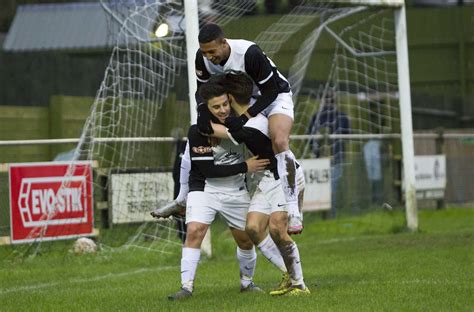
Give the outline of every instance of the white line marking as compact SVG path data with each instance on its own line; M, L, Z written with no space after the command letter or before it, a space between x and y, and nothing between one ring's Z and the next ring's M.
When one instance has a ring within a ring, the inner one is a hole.
M33 291L53 287L60 285L69 284L74 284L91 282L115 278L144 273L156 271L160 271L172 269L178 266L167 266L153 269L141 269L133 271L120 273L110 273L103 275L90 278L80 278L67 280L59 282L55 282L24 286L13 287L9 288L0 289L0 295L23 291Z

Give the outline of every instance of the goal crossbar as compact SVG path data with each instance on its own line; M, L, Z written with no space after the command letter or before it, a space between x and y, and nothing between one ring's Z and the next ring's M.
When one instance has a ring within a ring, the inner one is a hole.
M404 5L404 1L402 0L328 0L322 2L333 3L342 4L363 5L372 6L385 7L383 6L392 7L400 7Z

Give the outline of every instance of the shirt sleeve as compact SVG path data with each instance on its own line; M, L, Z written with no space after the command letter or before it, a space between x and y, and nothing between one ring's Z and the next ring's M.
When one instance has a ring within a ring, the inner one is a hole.
M211 76L206 67L204 62L204 58L200 50L198 50L196 54L195 63L195 70L197 82L197 89L195 94L196 102L198 105L202 103L203 103L203 101L198 92L200 86L208 81L210 77Z
M244 126L245 127L243 127L237 131L228 132L229 138L237 145L244 143L246 140L247 139L251 138L253 134L252 135L253 132L251 128L248 128Z
M211 178L226 177L247 172L247 164L244 162L238 164L228 165L215 165L212 147L209 142L207 137L200 134L196 125L190 127L188 135L192 168L194 166L207 178Z
M245 55L245 71L254 81L258 87L261 93L261 95L254 104L248 109L248 113L252 116L255 116L271 104L275 100L278 95L278 89L277 74L274 69L275 67L270 60L257 45L251 45L248 49Z

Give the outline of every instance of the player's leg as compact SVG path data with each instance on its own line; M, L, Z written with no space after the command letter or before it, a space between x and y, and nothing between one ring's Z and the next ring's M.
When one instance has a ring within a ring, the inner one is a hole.
M273 182L262 186L265 191L265 197L271 209L268 224L269 232L274 242L278 248L280 255L283 260L289 274L289 281L281 284L279 288L271 292L272 295L283 295L295 288L302 290L304 292L308 291L304 283L302 270L298 248L296 244L287 233L288 220L288 216L285 205L280 205L280 201L284 200L284 195L280 186L280 181L273 180ZM263 178L259 185L259 186L263 184L264 180ZM304 184L301 185L304 190Z
M269 222L269 231L272 238L278 247L289 274L291 282L291 288L281 289L270 293L273 295L282 295L290 292L294 288L300 289L304 292L309 292L306 287L304 282L302 269L298 246L287 233L287 213L278 211L271 214Z
M268 116L270 137L277 162L278 173L280 177L283 189L287 202L290 221L288 230L290 234L297 234L301 233L303 227L299 218L298 205L298 190L296 180L296 159L289 147L289 138L293 123L293 105L290 94L280 94L271 106L271 111Z
M187 224L187 234L185 243L182 250L181 269L181 276L182 288L192 292L194 287L194 281L195 275L200 258L201 252L201 245L208 228L210 225L197 222L191 222Z
M182 251L181 266L181 290L174 294L168 296L168 300L181 300L191 297L194 287L194 280L201 253L201 245L209 226L214 221L216 210L216 199L210 194L203 192L191 192L188 196L186 215L187 235Z
M305 178L303 169L300 164L297 164L296 177L296 181L298 189L298 209L300 214L301 220L302 225L303 223L303 210L304 202L305 182Z
M281 271L285 278L287 271L279 250L267 231L269 216L271 212L271 208L269 202L266 198L264 193L263 193L258 186L252 198L247 216L246 231L253 242L265 257ZM276 182L276 187L280 190L280 194L282 193L280 184ZM278 199L284 207L284 197ZM260 185L266 181L260 181Z
M240 287L241 291L262 291L253 282L253 278L255 270L257 256L255 250L254 245L245 230L246 218L250 201L248 193L237 195L222 194L219 196L222 206L219 212L228 224L237 246L236 256L239 263L240 273Z
M262 292L262 291L259 287L254 284L253 279L254 274L256 266L257 256L254 245L245 231L240 229L230 228L232 234L237 245L237 250L236 255L239 263L240 273L240 288L241 292L254 291Z

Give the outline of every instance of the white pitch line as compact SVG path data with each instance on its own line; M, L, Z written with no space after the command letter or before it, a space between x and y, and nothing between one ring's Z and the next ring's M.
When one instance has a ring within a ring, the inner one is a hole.
M15 287L0 289L0 295L3 295L16 292L23 291L33 291L46 288L54 287L59 285L70 284L84 283L103 280L122 277L127 276L149 272L158 271L168 270L177 267L175 266L167 266L153 269L141 269L133 271L128 272L116 273L110 273L103 275L90 278L84 278L72 279L60 282L55 282L24 286Z

